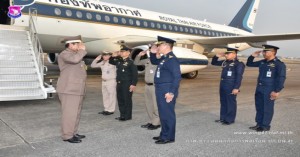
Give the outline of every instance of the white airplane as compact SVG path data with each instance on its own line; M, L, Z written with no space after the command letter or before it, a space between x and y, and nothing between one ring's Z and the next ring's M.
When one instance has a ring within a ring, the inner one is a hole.
M260 0L247 0L243 6L228 26L171 15L139 9L121 5L112 4L95 0L13 0L15 6L21 6L22 10L22 16L11 21L10 25L25 26L29 26L29 13L32 8L37 9L36 22L36 27L44 52L48 53L48 60L52 63L56 63L57 59L57 54L64 49L61 41L63 37L70 36L81 35L87 47L88 54L87 57L93 58L99 55L102 50L113 51L118 50L120 45L125 44L133 49L131 56L133 60L140 51L148 49L148 44L155 41L158 35L167 37L176 40L177 44L174 48L174 53L179 58L182 73L189 78L195 78L198 74L198 70L206 67L208 63L208 58L202 53L218 52L227 46L237 48L241 51L251 47L260 47L268 41L279 40L283 40L300 39L300 33L287 34L255 35L251 33L253 28ZM144 67L139 67L140 72L144 70Z

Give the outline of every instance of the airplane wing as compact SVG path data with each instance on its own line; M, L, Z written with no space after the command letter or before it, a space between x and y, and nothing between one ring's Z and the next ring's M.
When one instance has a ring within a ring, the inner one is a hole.
M286 34L274 34L258 35L238 36L234 36L212 37L202 37L190 39L182 38L173 38L177 41L189 41L193 42L213 48L226 46L227 44L238 43L247 43L253 47L261 47L261 45L268 41L285 40L300 39L300 33L288 33ZM99 42L103 42L105 41L111 43L113 43L119 45L125 45L132 48L137 46L144 45L155 42L157 40L156 37L143 36L131 35L126 35L128 36L116 37L112 38L93 41L86 42L86 44L99 45Z
M259 35L240 36L213 37L206 37L198 39L189 39L192 41L199 44L208 45L221 45L235 43L244 43L242 42L248 43L252 45L254 45L250 43L266 42L267 41L285 40L300 39L300 33L289 33L285 34L277 34Z

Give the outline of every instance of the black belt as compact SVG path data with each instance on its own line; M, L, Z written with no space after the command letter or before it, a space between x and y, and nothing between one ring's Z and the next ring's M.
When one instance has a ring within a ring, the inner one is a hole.
M151 85L155 85L152 83L145 83L150 86Z

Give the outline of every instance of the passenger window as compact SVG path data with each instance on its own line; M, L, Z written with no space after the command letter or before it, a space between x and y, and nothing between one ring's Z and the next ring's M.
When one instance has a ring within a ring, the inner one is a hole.
M90 13L86 13L87 20L88 19L92 19L92 14Z
M54 12L55 12L56 15L61 15L61 10L59 8L55 8Z
M110 21L110 17L106 15L105 17L105 21L108 22Z
M76 15L78 18L82 18L82 12L78 11L77 10Z
M101 19L101 15L97 14L96 13L96 18L99 22Z
M122 24L126 24L127 23L125 18L122 18Z
M66 14L68 17L72 16L72 11L70 10L66 10Z
M113 19L114 23L118 23L118 17L113 17Z

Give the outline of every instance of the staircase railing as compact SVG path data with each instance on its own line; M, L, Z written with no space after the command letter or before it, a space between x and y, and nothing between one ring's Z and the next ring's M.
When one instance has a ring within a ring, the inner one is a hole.
M37 63L38 67L38 71L39 71L42 82L43 82L44 78L44 57L42 47L40 43L39 39L37 35L37 31L36 29L35 22L37 18L37 9L33 8L30 8L29 11L29 30L30 36L32 43L33 49Z

